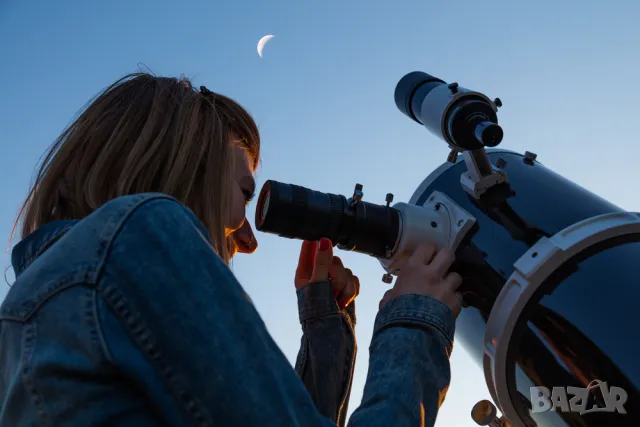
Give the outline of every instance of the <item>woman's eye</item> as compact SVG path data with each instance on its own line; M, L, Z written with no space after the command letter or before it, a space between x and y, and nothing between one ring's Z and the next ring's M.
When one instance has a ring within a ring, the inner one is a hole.
M252 201L255 196L255 193L251 193L250 191L244 190L243 191L247 205Z

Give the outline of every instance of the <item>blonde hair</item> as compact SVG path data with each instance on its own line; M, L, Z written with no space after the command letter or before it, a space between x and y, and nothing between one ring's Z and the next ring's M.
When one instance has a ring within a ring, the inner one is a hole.
M225 226L229 207L229 181L232 177L232 147L235 143L246 150L255 170L259 162L260 140L257 126L248 112L233 100L202 87L200 92L194 90L187 79L158 77L145 73L132 73L118 80L97 96L79 116L57 139L49 149L15 221L13 233L22 220L21 237L25 237L44 224L56 220L82 219L110 200L120 196L148 192L159 192L172 196L190 208L207 228L217 253L227 264L235 249L226 235Z

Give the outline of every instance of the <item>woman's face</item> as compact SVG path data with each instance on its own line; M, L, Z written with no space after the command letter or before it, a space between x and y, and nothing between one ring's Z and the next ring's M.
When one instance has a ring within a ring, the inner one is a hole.
M244 253L253 253L257 248L257 242L253 232L249 223L246 219L246 207L254 196L256 189L256 185L250 160L245 150L239 147L233 147L234 169L232 172L231 187L230 191L229 222L226 226L227 235L232 236L236 243L239 252Z

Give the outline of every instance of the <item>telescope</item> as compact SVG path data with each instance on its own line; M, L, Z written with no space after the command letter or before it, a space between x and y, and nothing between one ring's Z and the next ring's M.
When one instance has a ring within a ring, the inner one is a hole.
M363 201L363 186L358 183L350 197L320 192L284 182L266 181L259 195L255 223L258 230L289 238L311 240L327 238L342 249L358 252L377 258L385 272L381 280L388 284L401 272L409 254L421 243L430 242L456 251L456 261L451 268L462 276L463 308L457 320L455 337L483 370L490 398L479 402L471 410L471 418L479 425L507 427L640 427L640 237L640 214L624 210L545 167L533 152L520 153L497 148L505 136L496 116L503 102L421 72L412 72L400 79L395 90L395 103L401 112L447 144L451 150L445 162L426 176L408 202L393 203L393 194L388 194L384 205Z

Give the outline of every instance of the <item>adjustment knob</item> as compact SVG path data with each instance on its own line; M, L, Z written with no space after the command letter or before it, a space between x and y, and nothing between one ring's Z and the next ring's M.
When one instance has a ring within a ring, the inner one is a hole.
M497 409L493 403L487 400L482 400L475 404L471 411L471 416L474 422L480 426L499 427L508 427L509 425L505 419L497 416Z
M394 197L395 196L391 193L388 193L386 196L385 200L386 202L386 206L389 207L391 202L393 201Z
M352 199L355 205L356 204L363 199L363 185L359 183L355 185L355 187Z

